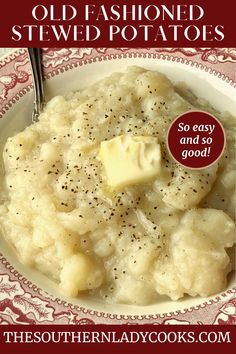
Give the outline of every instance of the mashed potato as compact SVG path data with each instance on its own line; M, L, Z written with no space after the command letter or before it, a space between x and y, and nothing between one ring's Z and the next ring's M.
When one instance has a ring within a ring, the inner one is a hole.
M205 107L184 88L175 88L165 76L157 72L148 71L133 66L124 73L115 73L90 87L65 97L57 96L51 100L37 122L8 140L4 148L5 182L9 197L1 208L0 220L5 237L14 247L21 262L29 267L33 267L58 282L60 290L66 296L76 296L85 291L115 303L145 304L157 301L160 295L167 295L175 301L186 294L205 296L220 292L226 285L226 277L233 267L229 253L235 241L234 204L235 163L234 156L234 118L226 114L217 114L226 131L227 147L221 159L211 167L201 170L187 169L173 161L166 148L166 134L171 122L183 112L199 108L214 112L210 107ZM99 157L100 144L121 135L156 137L160 145L161 157L159 174L152 180L115 189L109 187L103 165Z

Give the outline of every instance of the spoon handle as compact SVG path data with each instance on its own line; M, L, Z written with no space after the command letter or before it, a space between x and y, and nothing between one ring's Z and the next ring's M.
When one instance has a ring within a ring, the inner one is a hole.
M31 65L33 77L34 89L35 96L34 103L34 108L32 116L32 120L33 122L37 122L40 114L43 110L45 105L45 96L43 83L42 64L41 49L39 48L28 48L28 53Z

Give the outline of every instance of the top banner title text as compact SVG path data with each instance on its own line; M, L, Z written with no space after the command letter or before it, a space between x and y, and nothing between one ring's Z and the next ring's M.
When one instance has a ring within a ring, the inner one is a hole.
M17 42L23 41L21 40L48 42L52 40L57 42L64 41L82 42L84 41L94 43L104 37L110 43L121 40L131 44L134 41L160 43L177 42L183 40L192 43L200 40L204 42L220 42L224 40L224 26L220 24L205 23L204 19L206 15L204 7L196 4L171 4L165 5L159 4L91 4L78 5L78 6L67 4L50 5L40 4L32 7L31 11L32 19L32 23L20 24L15 23L12 27L12 41Z

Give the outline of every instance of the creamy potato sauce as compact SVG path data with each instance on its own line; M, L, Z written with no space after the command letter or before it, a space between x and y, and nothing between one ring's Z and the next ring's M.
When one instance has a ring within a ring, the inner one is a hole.
M232 270L233 262L229 255L235 240L234 208L235 194L235 167L234 148L235 124L234 118L228 114L217 114L225 129L227 140L227 146L221 159L211 167L201 170L190 170L174 162L166 149L166 133L173 119L183 112L200 108L215 113L203 100L197 100L185 87L177 88L162 74L132 66L124 73L115 73L90 87L63 97L58 95L48 103L38 122L7 140L3 153L5 172L4 184L6 197L0 208L0 224L6 240L13 245L21 262L27 266L35 268L57 282L61 292L67 296L75 297L84 292L98 296L109 302L142 305L157 302L161 295L166 295L175 301L186 294L206 296L222 291L226 285L228 273ZM100 143L122 135L156 137L161 149L160 173L150 181L114 189L109 186L103 164L99 158Z

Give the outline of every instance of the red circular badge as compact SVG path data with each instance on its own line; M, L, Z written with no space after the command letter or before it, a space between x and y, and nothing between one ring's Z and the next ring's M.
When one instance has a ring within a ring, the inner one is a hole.
M189 111L176 118L169 128L167 139L168 148L170 153L175 160L186 167L194 169L199 169L207 167L217 161L223 152L225 144L225 135L224 130L220 122L213 116L207 112L199 111Z

